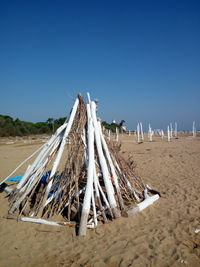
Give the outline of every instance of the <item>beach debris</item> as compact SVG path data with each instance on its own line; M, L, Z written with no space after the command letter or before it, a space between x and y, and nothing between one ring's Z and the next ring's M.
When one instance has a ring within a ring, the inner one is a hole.
M134 168L134 163L132 159L125 160L120 153L120 144L105 138L101 126L101 122L97 117L97 106L94 100L92 102L88 93L88 105L79 93L68 118L64 123L51 137L44 145L25 160L5 179L0 184L1 190L8 193L9 206L8 217L19 220L58 226L63 225L76 225L78 229L78 234L82 236L86 235L87 228L95 228L100 223L105 223L110 220L114 220L124 214L127 214L133 205L140 211L150 205L159 198L159 193L143 183L142 179L136 175ZM34 156L35 158L22 176L15 176L16 186L12 188L8 186L9 180L12 181L11 175ZM64 223L53 222L55 217L60 215L64 218ZM142 125L140 122L139 126L142 132Z

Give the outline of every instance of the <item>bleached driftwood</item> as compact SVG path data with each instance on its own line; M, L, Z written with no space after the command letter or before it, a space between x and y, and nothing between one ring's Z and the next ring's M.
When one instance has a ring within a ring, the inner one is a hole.
M53 226L75 226L75 223L69 222L61 222L49 221L44 219L38 218L23 217L19 217L12 215L8 215L7 218L10 219L14 219L19 220L25 222L30 222L39 224L43 224Z
M15 173L16 173L17 170L24 165L27 161L33 157L35 156L33 155L36 155L42 148L43 150L44 145L39 148L26 159L15 168L4 180L0 182L1 185L3 182L4 182Z
M50 181L47 186L41 210L45 207L45 203L48 197L48 195L51 189L53 181L52 177L55 175L57 169L61 159L63 153L67 138L71 129L76 113L78 107L79 101L79 99L77 98L72 109L68 123L64 133L60 147L55 160L52 167L51 173L49 179Z
M143 210L154 203L155 201L159 199L159 195L157 194L155 195L147 197L144 201L143 201L130 208L127 212L127 213L129 216L137 213Z
M90 106L91 105L87 104L88 125L88 130L87 134L88 140L88 158L87 177L87 181L85 193L82 210L80 225L79 231L79 235L82 236L86 235L87 226L87 222L90 209L92 194L93 189L94 165L94 130L92 122L91 114L90 110Z
M113 162L111 158L109 150L107 144L105 140L101 129L101 125L99 121L98 123L100 135L101 140L103 148L105 152L105 155L107 159L107 161L110 167L112 177L114 181L114 183L118 197L121 208L124 209L124 205L120 190L119 183L118 184L118 179Z
M103 177L107 193L109 202L111 209L112 210L115 217L119 217L119 214L117 210L117 204L114 195L114 189L110 179L110 176L107 165L102 148L101 138L100 136L98 124L96 116L96 106L95 102L91 102L91 110L94 127L95 135L95 139L97 148L97 152L99 157L99 161L101 166Z
M43 147L43 148L40 152L40 153L31 166L25 173L22 179L18 185L17 185L16 189L18 189L18 190L22 187L38 164L47 154L51 148L55 141L58 136L66 127L67 125L67 123L65 123L60 127L58 128L56 132Z

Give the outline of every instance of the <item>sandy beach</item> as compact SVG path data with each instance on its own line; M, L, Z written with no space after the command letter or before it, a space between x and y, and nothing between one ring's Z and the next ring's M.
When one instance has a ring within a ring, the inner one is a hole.
M0 267L11 266L111 266L200 266L200 233L195 233L195 229L200 229L200 199L199 195L200 189L200 138L181 137L168 142L157 137L153 142L147 142L137 145L133 136L121 136L123 157L132 156L137 165L136 170L146 184L159 191L162 197L151 206L140 213L130 217L118 219L105 225L101 225L93 230L87 230L87 237L77 237L73 227L53 227L10 220L3 218L7 215L8 203L4 193L0 193ZM40 141L31 138L26 142L21 139L16 141L3 139L0 140L0 180L4 178L20 163L41 145L46 137Z

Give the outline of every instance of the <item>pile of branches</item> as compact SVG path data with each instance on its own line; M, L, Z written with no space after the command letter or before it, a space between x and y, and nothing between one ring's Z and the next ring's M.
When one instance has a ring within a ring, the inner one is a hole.
M78 226L80 235L86 235L86 228L95 228L100 221L105 223L109 220L117 218L126 213L127 208L134 203L138 203L144 200L144 192L146 187L140 177L136 176L131 159L126 162L119 152L119 147L113 142L106 140L102 132L101 124L96 115L96 103L90 100L88 105L80 94L79 94L71 111L69 118L56 132L47 143L41 147L32 165L28 167L22 179L12 191L9 196L9 214L21 218L24 216L48 219L56 215L62 215L67 222L75 222Z

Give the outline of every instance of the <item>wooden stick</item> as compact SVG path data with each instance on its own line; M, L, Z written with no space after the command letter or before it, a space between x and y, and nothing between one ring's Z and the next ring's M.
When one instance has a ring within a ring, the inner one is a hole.
M116 173L114 165L112 161L108 147L103 135L100 122L98 122L100 137L101 138L102 146L105 152L105 155L109 164L112 176L113 180L114 178L114 183L117 193L119 201L121 208L122 209L124 209L124 205L120 190L119 184L118 181L118 177Z
M105 158L103 153L101 140L98 125L96 115L96 106L95 102L91 102L91 110L94 127L95 135L95 140L100 163L103 176L104 182L106 189L110 206L116 219L119 216L117 208L117 204L114 195L114 191L113 186L110 179L110 176Z
M42 149L43 149L44 145L43 145L40 147L26 159L15 168L4 180L0 182L1 185L3 182L4 182L10 177L21 167L30 159L35 155Z
M83 204L81 216L80 226L79 231L79 235L81 236L85 236L86 234L88 217L90 209L93 187L94 164L94 130L91 117L90 114L90 106L91 105L87 104L88 125L88 130L87 134L88 140L88 159L87 182L86 187Z
M38 218L23 217L19 217L12 215L9 214L7 217L9 219L14 219L19 220L25 222L30 222L39 224L43 224L53 226L74 226L77 224L70 222L60 222L48 221L44 219Z
M67 123L65 123L60 127L58 128L56 132L43 147L43 148L40 152L40 153L31 166L25 173L22 179L18 184L16 188L17 189L19 190L25 183L29 177L32 172L33 172L36 167L47 154L49 150L52 146L54 143L56 139L66 127L67 125Z
M103 206L101 201L99 189L97 180L98 180L96 172L95 163L94 165L94 186L96 194L98 204L104 220L104 223L107 223L107 218L105 214ZM104 196L102 195L103 198L105 203L106 203L106 206L109 207L109 204L105 196L104 194Z
M47 186L44 197L43 202L41 208L41 213L44 207L53 183L53 179L52 179L55 174L61 159L63 153L67 138L71 129L73 123L77 110L79 103L79 99L77 98L72 109L67 126L64 133L60 147L57 155L52 167L51 173L49 179L50 181Z
M150 196L145 199L145 200L130 208L127 212L127 213L129 216L137 213L143 210L154 203L155 201L159 199L159 195L157 193L156 195Z

